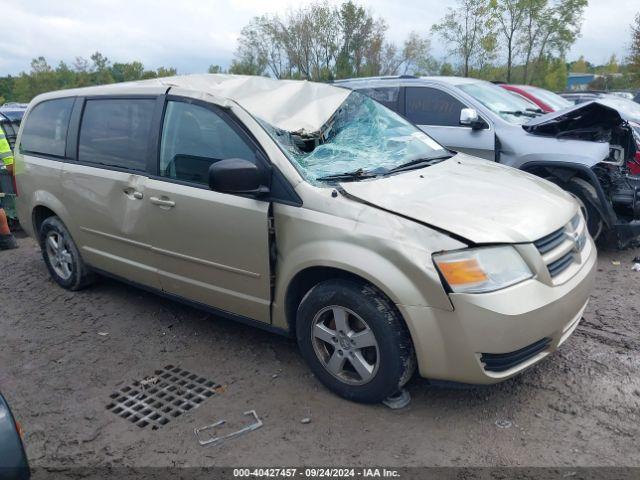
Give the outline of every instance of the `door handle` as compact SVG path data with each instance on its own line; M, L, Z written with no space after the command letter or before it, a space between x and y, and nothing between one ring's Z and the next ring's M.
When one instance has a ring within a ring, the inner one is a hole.
M129 197L135 199L139 199L137 200L143 199L143 193L135 190L136 189L131 188L127 188L123 190L123 193Z
M150 202L155 205L157 205L163 207L171 208L175 206L175 202L171 200L163 198L155 197L150 197Z

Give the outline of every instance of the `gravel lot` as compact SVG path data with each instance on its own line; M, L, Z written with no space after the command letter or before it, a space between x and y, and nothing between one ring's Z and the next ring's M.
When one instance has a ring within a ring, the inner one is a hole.
M381 405L365 406L344 401L325 390L306 368L293 341L213 316L107 279L84 291L72 294L50 281L35 241L22 237L19 250L0 253L0 387L26 431L27 453L33 466L51 467L108 465L147 466L311 465L466 466L498 465L519 466L640 466L640 407L640 272L631 271L632 260L640 250L601 252L597 288L584 318L574 335L555 354L517 378L496 386L472 388L439 387L417 378L410 383L411 406L396 412ZM115 391L168 365L175 365L222 385L217 394L159 429L141 428L105 409ZM199 447L192 429L223 418L229 422L229 431L244 424L243 412L254 408L264 421L264 427L216 447Z

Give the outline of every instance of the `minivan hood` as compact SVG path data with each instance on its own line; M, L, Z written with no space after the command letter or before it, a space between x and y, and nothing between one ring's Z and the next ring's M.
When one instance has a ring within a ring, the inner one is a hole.
M564 109L537 117L531 120L522 126L526 131L533 134L554 136L571 131L576 132L582 129L587 129L595 127L612 128L624 124L625 122L618 110L597 100L589 102L571 106Z
M454 234L474 243L518 243L534 241L564 226L577 211L577 205L570 196L553 184L534 176L506 166L462 154L458 154L450 159L430 167L368 181L344 182L339 185L349 196L372 205Z

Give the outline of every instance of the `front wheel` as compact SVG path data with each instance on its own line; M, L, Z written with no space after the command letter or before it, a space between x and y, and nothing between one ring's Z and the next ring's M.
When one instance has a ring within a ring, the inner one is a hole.
M594 206L594 202L599 202L598 197L594 187L588 182L580 178L573 177L565 186L565 190L575 198L579 205L587 225L589 233L595 242L604 230L604 222L599 212Z
M302 354L313 372L325 386L342 397L360 402L373 403L379 402L395 393L408 381L415 370L416 361L412 343L408 332L392 303L371 286L344 280L330 280L318 284L303 299L298 310L296 329L298 343Z

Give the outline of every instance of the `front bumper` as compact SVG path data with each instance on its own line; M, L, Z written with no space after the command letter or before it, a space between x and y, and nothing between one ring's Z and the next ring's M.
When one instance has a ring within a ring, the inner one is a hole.
M581 319L594 284L598 254L590 238L589 252L576 273L568 280L560 285L550 285L537 277L500 291L484 294L449 294L454 308L452 312L428 307L397 305L408 325L414 343L421 377L475 384L492 384L511 377L541 360L560 346L573 332ZM515 354L509 357L522 359L508 368L496 371L482 361L484 354ZM548 340L529 357L518 353L544 339Z

